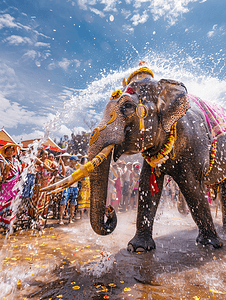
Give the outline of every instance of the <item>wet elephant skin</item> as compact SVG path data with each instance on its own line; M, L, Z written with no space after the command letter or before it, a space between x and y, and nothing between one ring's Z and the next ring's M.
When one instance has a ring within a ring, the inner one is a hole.
M160 176L156 178L159 190L158 194L151 195L150 185L151 166L144 160L139 186L139 196L136 235L128 242L128 251L149 251L155 248L155 243L152 237L153 225L162 190L164 175L168 174L175 180L184 196L190 210L193 219L198 226L199 232L196 241L204 245L209 244L216 248L222 247L223 244L215 229L206 195L205 184L209 185L218 182L226 176L226 165L224 145L226 141L225 136L221 136L218 140L215 165L207 177L205 175L209 169L210 159L210 151L213 138L203 113L199 107L189 99L186 88L182 83L176 81L162 79L158 81L148 78L132 82L129 86L135 91L131 94L126 92L128 87L124 87L124 92L119 99L111 100L106 106L103 119L98 127L103 128L113 111L117 116L115 121L108 125L99 133L99 137L89 148L89 159L91 159L107 145L115 144L113 159L117 160L122 153L129 155L143 151L144 154L151 156L157 153L167 141L171 127L177 121L177 137L174 147L174 157L169 159L160 166ZM104 228L104 209L106 201L107 179L100 180L100 173L107 177L110 162L110 158L106 163L101 165L90 175L91 185L91 224L96 232L103 235L108 234ZM148 112L144 122L144 148L142 144L142 133L139 129L140 118L137 116L136 109L141 100ZM223 205L223 221L225 227L225 205ZM220 165L220 170L216 167Z

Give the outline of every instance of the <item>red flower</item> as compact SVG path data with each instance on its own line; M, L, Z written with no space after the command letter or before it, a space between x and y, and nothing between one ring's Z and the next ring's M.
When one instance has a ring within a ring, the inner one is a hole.
M134 94L136 93L134 89L130 87L128 87L125 92L125 93Z

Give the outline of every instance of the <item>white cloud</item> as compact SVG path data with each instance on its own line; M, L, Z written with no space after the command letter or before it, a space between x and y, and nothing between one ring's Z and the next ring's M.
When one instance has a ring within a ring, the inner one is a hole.
M38 54L39 53L34 50L30 50L26 52L23 56L24 57L29 58L33 60L35 59L35 58Z
M207 35L208 37L212 37L214 35L215 31L213 30L212 30L208 32Z
M121 12L125 19L127 19L130 15L131 17L131 11L130 10L122 9Z
M223 35L225 34L225 30L222 26L218 28L218 26L216 23L214 26L213 24L212 30L210 30L207 34L208 37L210 38L216 35Z
M14 69L3 63L2 64L0 60L0 92L6 96L12 93L16 88L18 91L18 87L19 81L15 73Z
M157 20L163 17L167 20L170 25L174 25L178 20L181 15L189 12L188 4L199 1L201 0L126 0L126 4L130 5L132 4L135 9L133 18L132 19L134 27L147 21L149 15L152 14L154 20ZM104 12L114 11L117 12L116 5L120 2L117 0L78 0L78 4L80 8L84 10L88 10L88 8L93 12L101 16L102 18ZM104 5L103 12L92 7L97 4L100 4ZM123 9L122 8L121 12L123 16L127 15L127 10ZM206 2L204 0L199 3Z
M67 70L71 63L71 61L66 58L63 58L62 61L58 62L58 65L63 69L65 70L63 71L67 71Z
M87 1L85 0L78 0L78 4L80 9L87 10L87 4L86 6Z
M101 11L95 8L90 8L90 12L91 11L98 15L102 18L105 17L105 14Z
M0 123L0 127L4 126L7 128L15 128L20 124L24 124L22 125L28 124L32 124L41 125L43 122L44 117L36 117L36 116L35 112L29 111L23 106L16 102L13 102L9 100L1 93L0 94L0 104L1 102L0 111L0 116L1 114Z
M79 60L75 59L71 62L74 63L76 68L78 68L81 64L81 62Z
M36 42L35 45L37 47L48 47L49 48L50 47L50 43L38 42Z
M118 2L117 0L100 0L100 3L105 5L104 11L115 11L115 12L117 11L116 6Z
M57 66L55 63L56 62L52 62L48 65L48 69L51 70L55 69Z
M146 11L144 11L142 16L141 17L139 13L134 15L130 20L134 22L131 23L135 26L139 25L137 24L142 24L146 22L149 16L148 15Z
M21 143L19 142L27 140L43 138L44 136L44 131L36 130L35 130L30 133L25 133L18 135L12 135L12 137L17 143Z
M196 2L199 0L164 0L166 1L160 0L152 0L154 1L150 1L150 5L149 7L150 11L153 15L154 20L158 20L159 18L163 17L168 20L168 21L170 25L174 25L178 19L178 17L185 13L189 12L188 5L188 4L192 2ZM137 0L134 2L139 3L141 2Z
M54 132L54 136L57 135L57 136L62 137L64 135L68 135L70 137L72 133L72 131L65 125L63 124L61 125L59 131L58 129L56 134Z
M130 34L134 33L134 28L130 25L124 24L122 27L123 31L125 31L125 32Z
M48 69L51 70L52 70L59 67L63 69L65 71L67 71L69 66L71 66L77 68L81 65L81 62L78 60L77 59L69 60L67 58L63 58L61 61L57 62L53 62L48 65Z
M42 62L43 61L49 57L50 56L51 56L50 50L47 50L43 52L41 52L33 50L31 50L27 51L24 55L23 53L23 59L26 60L33 60L35 61L35 65L38 67L40 67ZM55 68L51 68L51 66L50 65L49 68L51 70Z
M4 15L0 15L0 29L4 28L2 27L7 27L12 28L19 27L17 23L14 22L15 19L11 16L8 14L2 14Z
M30 44L31 46L32 42L31 39L27 37L22 37L17 35L14 35L10 36L3 40L3 42L7 42L11 45L13 45L17 46L21 44Z

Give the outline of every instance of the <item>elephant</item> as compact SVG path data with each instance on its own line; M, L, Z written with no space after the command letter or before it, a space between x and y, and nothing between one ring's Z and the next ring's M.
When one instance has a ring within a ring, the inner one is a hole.
M155 80L152 72L146 68L142 68L131 74L123 84L123 89L113 92L111 99L106 105L103 117L97 128L93 130L90 137L88 157L89 157L89 165L83 167L79 172L90 176L91 195L90 200L90 219L93 230L100 235L107 235L115 229L117 222L115 211L111 221L105 222L105 211L108 183L109 168L112 156L115 162L122 154L131 155L140 152L144 158L139 184L139 197L135 236L128 243L127 250L132 251L150 251L156 247L152 234L154 220L160 199L165 175L171 176L178 185L186 201L193 219L198 228L198 234L196 242L205 245L211 245L215 248L223 247L223 243L216 231L207 199L205 186L221 183L222 189L221 203L222 201L223 228L226 229L226 188L224 182L226 175L226 139L224 122L214 130L206 116L200 99L189 94L184 84L178 81L167 79ZM75 174L63 183L63 187L77 180Z

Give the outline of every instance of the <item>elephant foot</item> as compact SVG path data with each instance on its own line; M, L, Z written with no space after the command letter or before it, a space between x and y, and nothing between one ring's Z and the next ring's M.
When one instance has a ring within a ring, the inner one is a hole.
M156 248L154 240L150 237L144 238L143 236L141 237L137 235L135 235L133 239L128 243L127 250L130 252L145 252L150 251Z
M196 242L201 244L204 245L211 245L215 248L221 248L223 245L223 243L221 239L217 236L208 236L204 235L201 233L199 233L198 238L197 236Z

